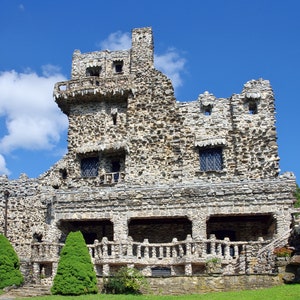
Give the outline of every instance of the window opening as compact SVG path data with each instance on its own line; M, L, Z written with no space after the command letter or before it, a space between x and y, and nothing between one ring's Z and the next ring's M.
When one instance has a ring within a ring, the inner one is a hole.
M117 113L113 113L115 114L112 114L113 125L116 125L117 123Z
M208 106L203 106L203 108L202 109L205 116L210 116L212 112L212 106L210 105L206 105Z
M112 172L115 173L114 176L114 181L117 182L119 178L120 166L121 168L120 163L120 161L118 160L116 161L112 161Z
M152 277L153 276L158 277L167 276L167 277L171 276L171 268L167 267L153 267L155 268L151 268Z
M199 151L200 165L200 170L203 171L218 171L222 170L223 166L222 152L222 148L207 148L205 149L200 149Z
M94 177L98 176L99 160L99 158L97 157L89 157L85 158L82 158L81 161L81 173L82 177Z
M118 62L114 62L114 66L116 74L117 73L122 73L123 71L123 61L116 61Z
M101 68L100 66L95 66L97 67L88 67L86 70L86 76L95 76L99 77L100 76Z
M252 101L250 102L249 103L248 110L249 108L249 114L257 114L257 103Z

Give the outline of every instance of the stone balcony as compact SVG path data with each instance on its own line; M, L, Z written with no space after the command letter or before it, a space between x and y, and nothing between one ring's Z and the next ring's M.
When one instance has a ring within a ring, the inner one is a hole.
M78 79L66 81L59 82L55 84L54 89L53 95L56 101L59 106L64 112L68 112L69 100L73 103L83 101L88 101L90 100L95 101L95 95L97 95L97 101L105 99L116 99L114 100L123 99L127 99L132 90L132 81L130 75L120 75L107 78L102 78L94 76L85 77Z
M202 268L203 272L231 274L272 273L272 252L263 257L264 263L263 269L256 269L256 266L262 264L257 255L259 250L270 242L261 240L252 242L236 241L230 241L227 237L223 240L218 240L212 235L210 239L193 240L189 234L185 241L179 241L175 238L169 243L151 243L146 239L142 242L135 242L129 237L127 241L122 242L114 241L110 241L104 237L101 241L95 240L94 244L88 246L91 257L97 271L98 276L108 276L117 266L136 266L147 276L151 276L152 269L157 267L170 269L170 276L183 275L191 276L196 274L194 270ZM31 256L34 263L57 262L59 258L59 252L64 244L54 244L43 242L32 244L32 252Z

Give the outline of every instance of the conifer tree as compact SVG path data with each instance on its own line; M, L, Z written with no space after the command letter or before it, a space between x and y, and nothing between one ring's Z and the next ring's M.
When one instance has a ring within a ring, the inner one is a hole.
M57 272L51 290L52 294L71 295L76 295L97 293L97 281L96 276L88 249L82 234L79 230L76 232L70 232L67 238L64 246L61 251Z
M20 264L19 259L14 249L7 238L2 234L0 234L0 289L4 289L2 288L15 285L20 286L24 280L22 275L20 271Z

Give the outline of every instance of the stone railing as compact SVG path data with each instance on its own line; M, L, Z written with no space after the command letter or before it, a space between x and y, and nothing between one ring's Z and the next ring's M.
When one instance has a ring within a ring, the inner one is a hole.
M180 242L175 238L169 243L151 243L146 239L142 242L135 242L129 236L128 241L121 242L109 241L105 236L101 242L95 240L94 244L87 245L94 265L102 268L100 275L109 275L110 266L117 265L143 266L143 268L148 268L158 266L166 266L172 268L179 266L184 266L186 270L184 275L192 275L192 265L201 265L205 266L210 262L218 262L219 266L219 270L223 268L222 272L230 274L241 273L255 273L257 269L254 263L257 259L258 250L270 242L261 239L253 242L231 241L227 238L223 240L218 240L212 235L210 239L194 240L189 234L186 240ZM58 262L60 251L63 245L43 242L32 244L32 253L31 257L33 262L41 263L46 262ZM264 269L259 268L259 272L264 273ZM265 265L271 262L264 261ZM266 269L266 273L271 271Z
M103 94L111 93L114 94L122 94L130 90L130 81L129 76L121 75L122 76L117 76L109 78L89 77L84 77L79 79L60 82L56 83L54 87L54 97L57 98L79 95L94 94L98 93Z
M113 184L123 182L125 178L125 172L110 172L112 173L108 173L102 174L100 176L100 184Z
M65 245L61 243L40 242L36 242L31 244L31 257L32 261L37 262L43 262L58 261L61 249Z
M129 238L128 242L123 242L119 243L114 241L108 241L108 239L104 237L100 243L97 239L93 245L88 245L91 256L95 261L95 263L115 260L126 261L133 263L157 263L161 264L165 260L166 263L175 261L180 263L180 260L190 260L194 262L204 262L209 259L214 258L219 258L222 260L238 259L239 257L247 252L247 246L255 244L258 249L267 243L266 241L250 242L236 242L230 241L227 237L223 240L217 240L213 237L209 239L193 240L189 235L185 241L179 241L175 238L169 243L151 243L146 239L142 242L137 242L133 241Z

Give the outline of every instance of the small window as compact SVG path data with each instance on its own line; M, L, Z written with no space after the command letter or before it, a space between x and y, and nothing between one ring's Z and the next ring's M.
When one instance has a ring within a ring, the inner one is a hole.
M250 114L257 114L257 103L253 101L250 101L248 105L249 113Z
M114 67L115 73L122 73L123 71L123 61L117 61L115 62L114 63Z
M117 123L117 113L113 114L112 115L113 125L116 125Z
M222 170L223 166L222 152L222 148L207 148L203 149L199 149L200 166L200 171L218 171Z
M155 268L151 268L151 272L153 277L162 277L166 276L167 277L171 276L171 268L165 267L153 267Z
M100 66L95 66L97 67L88 67L86 70L86 76L94 76L98 77L100 76L101 68Z
M98 176L99 162L99 158L97 157L89 157L85 158L82 158L81 163L81 173L82 177L94 177Z
M210 105L205 105L207 106L202 106L202 111L205 116L210 116L212 112L212 106Z

